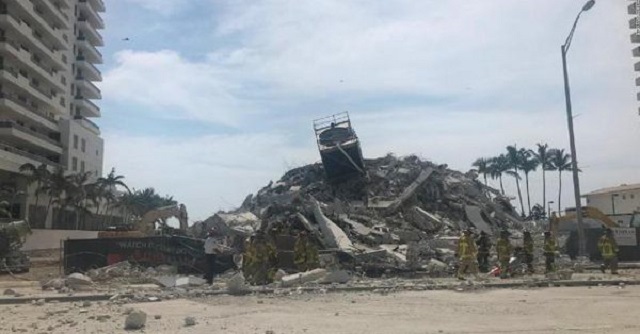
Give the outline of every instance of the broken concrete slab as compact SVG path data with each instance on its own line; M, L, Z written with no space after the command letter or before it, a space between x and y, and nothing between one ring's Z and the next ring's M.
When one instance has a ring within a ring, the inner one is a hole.
M344 284L348 282L352 279L352 274L350 271L344 270L335 270L333 271L327 272L326 275L318 282L325 284L337 283L338 284Z
M353 244L344 231L322 213L320 204L317 200L313 200L313 211L315 219L318 225L326 247L329 248L339 249L346 252L352 252L354 249Z
M301 285L305 283L314 282L319 280L325 277L327 273L326 269L319 268L313 270L295 274L285 276L282 279L281 285L284 287L290 287L298 285Z
M163 287L169 287L167 288L177 287L201 286L206 284L206 280L198 277L189 276L185 277L169 276L160 276L153 279L155 283Z
M482 214L482 210L479 206L466 205L465 208L466 218L472 223L475 228L488 234L493 236L493 231L488 222L485 221Z
M66 279L66 284L71 287L76 288L80 286L87 286L92 284L92 282L91 278L81 273L73 273L69 275L68 275Z
M405 189L399 197L393 201L393 202L386 210L390 213L397 211L400 206L407 200L414 195L417 189L430 177L434 170L430 167L428 167L421 171L419 175L414 182Z

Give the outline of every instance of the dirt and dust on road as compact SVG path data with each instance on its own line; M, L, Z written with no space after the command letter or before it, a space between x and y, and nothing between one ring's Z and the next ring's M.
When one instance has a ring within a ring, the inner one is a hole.
M640 325L631 313L640 299L640 286L595 286L595 287L479 290L462 292L450 291L419 291L392 293L363 292L359 293L296 293L285 295L218 296L194 299L183 299L146 303L122 305L105 302L41 303L0 306L1 333L113 333L124 332L125 317L136 309L146 313L146 323L141 332L152 333L256 333L261 334L310 333L543 333L640 333Z

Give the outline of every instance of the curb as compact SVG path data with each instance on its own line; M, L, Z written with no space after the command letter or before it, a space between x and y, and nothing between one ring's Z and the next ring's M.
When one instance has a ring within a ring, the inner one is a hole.
M640 285L640 280L600 280L586 281L557 280L553 281L522 282L490 283L476 283L468 287L475 288L495 289L506 288L530 288L535 287L542 288L565 287L583 287L629 285ZM467 287L464 282L457 284L398 286L389 285L385 286L359 286L361 287L347 286L343 287L337 286L328 286L325 288L327 292L366 292L391 290L402 291L454 290L459 287ZM0 298L0 305L23 304L30 303L41 299L50 302L103 301L108 300L117 295L110 295L101 294L98 295L58 296L50 297L29 297L7 298ZM227 295L242 296L256 294L263 295L272 294L281 288L262 288L254 290L250 290L243 292L232 294L225 290L209 291L201 294L205 296L212 296ZM291 290L300 290L304 292L314 292L319 290L323 286L316 286L314 287L298 287L284 288ZM124 298L132 298L134 295L118 295Z

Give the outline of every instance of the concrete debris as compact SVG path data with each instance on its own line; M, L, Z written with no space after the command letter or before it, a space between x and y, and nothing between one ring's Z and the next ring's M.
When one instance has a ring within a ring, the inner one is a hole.
M16 295L16 291L12 289L9 288L4 290L3 295L8 296L14 296Z
M327 274L327 270L319 268L313 270L295 274L285 276L282 279L281 285L284 287L290 287L300 285L302 285L306 283L318 281L324 278Z
M141 329L145 326L147 318L147 314L144 312L140 310L132 310L127 316L125 320L125 324L124 328L127 330L136 330Z
M56 278L48 281L42 284L42 289L45 290L52 289L59 290L63 289L66 285L66 280L62 278Z
M185 277L173 276L160 276L153 279L155 283L163 287L169 288L180 287L188 287L201 286L206 284L206 280L198 277L189 276Z
M197 323L194 317L186 317L184 320L185 327L195 326Z
M91 285L93 280L89 277L81 273L73 273L69 275L68 275L66 279L66 284L71 287L74 288Z
M232 295L239 295L244 294L249 290L249 286L246 284L244 276L242 272L238 272L228 280L226 284L227 288L227 292Z
M449 265L453 258L450 253L437 252L439 248L453 249L461 229L469 227L495 235L502 228L522 229L522 224L508 198L503 197L498 190L486 186L477 179L477 173L463 173L420 159L416 156L398 157L388 155L382 158L365 160L365 175L328 181L322 163L317 163L289 170L277 182L272 182L244 200L240 208L230 212L220 212L193 227L191 235L203 235L208 228L215 226L228 235L251 234L257 230L263 230L275 240L282 235L294 235L303 230L309 232L310 238L323 252L341 253L339 262L344 263L355 260L356 270L376 272L426 268L432 258L440 262L433 269L441 270L441 263ZM279 249L278 255L288 253Z
M346 270L335 270L337 271L333 271L327 272L325 276L320 280L319 279L319 283L326 284L330 284L335 283L340 284L344 284L348 282L352 279L352 273Z

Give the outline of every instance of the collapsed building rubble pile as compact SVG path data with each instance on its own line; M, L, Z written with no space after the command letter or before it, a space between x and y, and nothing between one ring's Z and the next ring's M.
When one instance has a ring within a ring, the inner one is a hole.
M453 246L460 230L469 227L494 235L498 229L520 227L521 223L510 203L498 191L479 182L475 172L462 173L412 156L398 158L392 155L365 161L366 175L331 182L326 180L322 163L313 164L290 170L278 182L272 182L254 195L249 195L237 210L225 213L221 212L202 222L196 223L191 229L191 234L202 237L209 228L216 226L230 233L251 233L260 230L292 233L304 229L310 231L325 250L335 250L351 254L360 267L374 266L399 270L428 270L434 273L446 271L446 267L454 260Z

